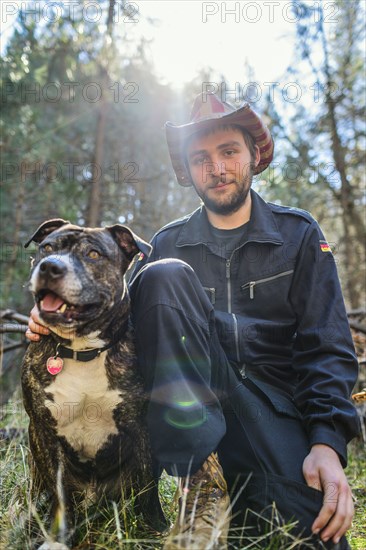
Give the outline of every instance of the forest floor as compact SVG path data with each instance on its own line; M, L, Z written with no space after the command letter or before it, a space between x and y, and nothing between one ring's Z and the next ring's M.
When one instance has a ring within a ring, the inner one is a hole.
M40 510L36 513L30 499L30 478L28 460L29 453L27 429L27 416L23 408L20 390L18 387L10 399L2 406L0 417L0 436L4 436L0 443L1 485L0 512L0 547L9 550L29 550L33 548L29 531L29 517L33 515L40 531L47 532L41 511L47 503L41 503ZM81 511L81 519L77 534L77 545L73 548L80 550L114 550L118 549L139 550L160 549L164 540L162 536L151 532L144 525L141 517L135 514L132 501L101 509ZM355 515L352 527L347 535L352 550L366 550L366 477L365 442L361 438L349 444L349 461L346 473L353 492L355 507ZM291 534L291 525L281 525L275 521L270 526L270 534L267 545L263 545L263 540L254 539L241 548L275 550L289 550L301 547L313 548L306 541L302 542ZM173 523L176 512L176 500L174 496L176 488L176 479L164 475L159 486L159 494L166 516ZM356 318L352 332L361 369L359 382L355 391L359 391L366 386L365 368L366 364L366 337ZM358 408L362 417L362 421L366 429L365 404L360 404ZM98 518L91 523L92 514Z

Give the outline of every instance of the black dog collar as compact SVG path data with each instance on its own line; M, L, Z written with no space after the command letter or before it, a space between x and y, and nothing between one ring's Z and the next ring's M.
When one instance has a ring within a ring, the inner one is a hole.
M128 326L128 317L116 333L112 341L107 345L101 348L95 348L87 350L82 350L78 351L64 346L60 343L57 344L55 355L48 358L46 365L46 367L49 373L54 376L60 373L64 365L63 359L73 359L80 362L88 362L99 356L103 352L112 347L120 340L127 330Z
M127 330L128 326L128 318L119 329L116 333L112 341L107 345L101 348L93 348L93 349L77 351L62 345L63 344L58 343L56 349L55 357L71 359L82 362L88 362L99 356L103 352L112 347L117 343L118 343Z
M114 339L111 343L101 348L79 351L73 350L72 348L68 348L58 343L56 349L56 355L49 357L46 363L46 367L49 373L54 376L58 374L63 370L64 364L63 359L66 358L73 359L80 362L88 362L92 360L98 356L104 351L110 348L116 344L120 338Z
M97 348L88 350L80 351L73 350L72 348L68 348L60 344L57 345L55 357L71 359L82 362L88 362L92 360L98 356L104 351L112 347L116 342L113 342L108 345L101 348Z

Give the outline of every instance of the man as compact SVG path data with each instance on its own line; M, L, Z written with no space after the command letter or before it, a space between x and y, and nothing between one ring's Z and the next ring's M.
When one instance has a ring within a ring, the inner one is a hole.
M177 521L164 546L165 550L226 548L230 492L232 527L245 527L228 539L242 547L254 540L265 548L281 524L292 521L295 535L309 540L307 548L349 548L344 536L354 516L352 497L343 469L347 459L346 443L358 433L357 415L348 398L357 377L357 366L334 260L319 226L307 212L265 203L251 188L252 176L263 171L273 159L273 143L268 129L248 105L236 110L213 94L201 94L194 103L190 123L178 127L167 122L167 139L172 163L180 185L192 185L204 204L192 214L170 224L158 232L152 240L153 252L149 258L140 257L130 284L132 314L139 360L149 398L148 423L156 468L181 477L181 500ZM36 315L29 328L40 332Z

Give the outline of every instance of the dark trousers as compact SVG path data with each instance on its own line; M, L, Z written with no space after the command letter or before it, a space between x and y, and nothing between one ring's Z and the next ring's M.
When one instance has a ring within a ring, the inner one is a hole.
M166 469L169 474L183 476L197 470L210 453L217 449L231 495L233 510L232 526L239 529L244 525L242 548L246 544L248 536L263 536L263 548L267 546L266 535L272 538L283 523L294 522L294 531L305 538L311 536L311 526L322 505L323 494L307 486L302 473L302 462L310 450L307 436L302 424L300 415L289 396L250 373L243 380L229 362L220 344L215 325L215 314L212 306L192 268L180 260L163 260L146 265L130 285L132 312L138 359L149 400L147 419L153 454L158 470ZM322 546L314 537L307 548L335 548L332 544ZM345 539L337 548L349 548Z

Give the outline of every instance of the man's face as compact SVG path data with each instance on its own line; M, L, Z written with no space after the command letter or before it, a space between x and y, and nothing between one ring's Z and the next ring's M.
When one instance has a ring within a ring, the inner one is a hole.
M187 148L187 154L188 164L194 186L207 209L218 214L227 215L237 211L244 203L251 186L253 168L259 161L259 150L256 146L256 157L252 159L242 133L237 129L219 129L212 134L192 136Z

